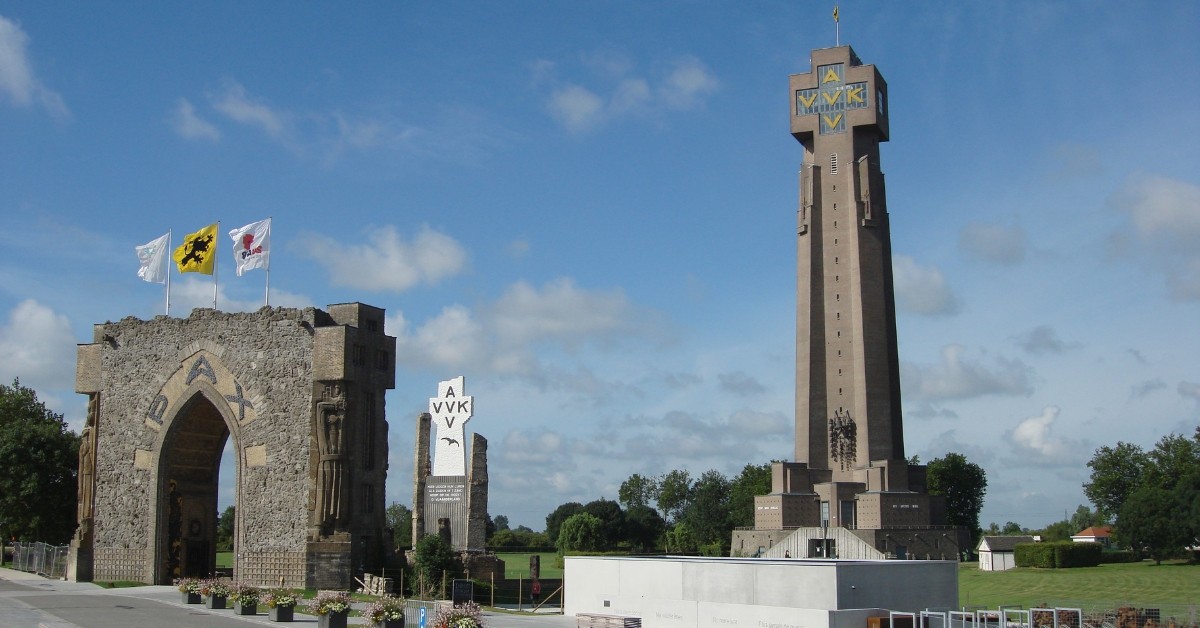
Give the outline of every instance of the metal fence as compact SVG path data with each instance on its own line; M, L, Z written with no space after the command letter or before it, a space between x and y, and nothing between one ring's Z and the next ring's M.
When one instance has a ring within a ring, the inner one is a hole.
M55 546L40 542L31 543L13 542L12 547L13 562L12 568L41 575L52 578L65 578L66 574L68 552L69 546Z

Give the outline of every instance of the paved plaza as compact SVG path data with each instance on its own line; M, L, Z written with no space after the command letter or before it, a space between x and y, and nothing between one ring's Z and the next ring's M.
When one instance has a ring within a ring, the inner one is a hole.
M110 589L91 584L48 579L37 575L8 569L0 569L0 626L7 628L132 628L172 626L186 628L243 628L253 624L272 625L264 611L254 616L237 616L230 610L210 610L197 605L181 604L180 593L172 586L150 586ZM575 626L574 618L556 614L547 615L484 613L488 628L546 628ZM297 613L293 625L314 627L317 622L315 617ZM349 624L362 625L362 618L351 616ZM418 624L415 617L408 620L407 625L416 628Z

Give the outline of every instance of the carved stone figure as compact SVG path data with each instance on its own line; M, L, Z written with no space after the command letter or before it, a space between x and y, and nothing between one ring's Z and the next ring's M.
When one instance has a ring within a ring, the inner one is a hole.
M99 393L94 393L89 396L88 408L84 427L82 431L79 453L78 486L78 521L77 538L86 541L90 539L92 529L93 509L93 496L95 480L95 449L96 427L99 411Z
M340 384L326 385L325 397L316 404L316 428L319 452L319 461L317 479L317 490L318 502L316 506L314 523L320 527L322 534L328 534L343 522L346 508L346 464L345 433L346 399Z

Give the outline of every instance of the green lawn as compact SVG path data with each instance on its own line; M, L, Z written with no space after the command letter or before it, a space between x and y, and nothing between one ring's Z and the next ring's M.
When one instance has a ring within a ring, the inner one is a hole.
M1200 565L1175 562L1156 566L1152 561L1139 563L1107 564L1089 568L1047 569L1020 568L998 572L979 571L975 563L963 563L959 569L959 602L960 606L996 608L1002 605L1008 607L1061 606L1066 607L1103 605L1113 608L1124 605L1147 607L1156 604L1193 604L1200 599Z
M229 551L224 552L216 552L216 568L233 568L233 552Z
M502 553L498 552L497 556L505 562L506 577L510 579L524 578L529 580L529 558L532 553ZM557 554L553 552L536 553L540 556L540 577L547 579L559 579L563 577L562 568L557 566Z

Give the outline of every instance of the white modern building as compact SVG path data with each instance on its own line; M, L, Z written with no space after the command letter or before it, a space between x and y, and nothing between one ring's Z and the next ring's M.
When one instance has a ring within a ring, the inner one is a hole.
M565 561L565 588L564 611L568 616L586 613L641 618L641 626L670 628L720 625L822 628L863 628L868 617L887 616L890 611L954 610L958 607L957 561L919 561L720 558L704 557L638 557L566 556Z

